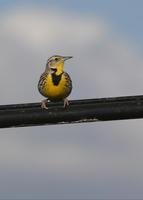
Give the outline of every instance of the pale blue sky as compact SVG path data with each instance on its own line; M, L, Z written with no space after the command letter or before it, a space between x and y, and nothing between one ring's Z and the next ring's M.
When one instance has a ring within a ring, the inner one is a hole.
M143 1L141 0L71 0L59 0L61 1L55 0L24 0L26 1L20 0L0 0L0 8L5 11L7 11L13 7L19 6L32 7L36 6L47 7L51 6L56 7L60 9L69 11L84 15L89 15L91 14L96 15L104 19L109 23L114 26L115 29L124 35L124 34L131 39L132 39L138 43L138 45L143 45L143 27L142 23L143 19L143 11L142 13Z

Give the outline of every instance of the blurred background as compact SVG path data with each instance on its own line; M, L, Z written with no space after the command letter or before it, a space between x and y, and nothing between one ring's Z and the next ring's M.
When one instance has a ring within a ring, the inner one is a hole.
M143 59L142 55L143 49L143 14L142 10L143 4L142 0L59 0L0 0L0 105L5 104L36 102L43 100L37 89L37 85L40 75L44 71L46 62L49 57L55 54L70 56L74 58L66 62L65 69L70 75L73 81L73 89L70 99L79 99L109 97L115 96L138 95L143 94ZM0 199L143 199L143 119L138 120L127 120L123 121L68 125L64 125L36 127L3 129L0 130Z

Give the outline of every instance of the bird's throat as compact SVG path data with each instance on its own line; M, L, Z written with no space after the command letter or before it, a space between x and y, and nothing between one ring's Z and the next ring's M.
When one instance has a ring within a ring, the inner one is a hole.
M56 69L57 69L55 73L55 75L59 75L62 74L63 70L63 68L64 62L60 62L59 64L58 62Z

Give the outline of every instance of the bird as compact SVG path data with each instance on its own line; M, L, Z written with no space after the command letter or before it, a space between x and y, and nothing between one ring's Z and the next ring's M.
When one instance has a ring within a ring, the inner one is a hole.
M70 94L72 90L72 81L68 73L63 70L65 69L63 69L65 61L70 59L73 57L71 56L65 56L56 55L52 56L47 60L46 67L44 72L40 77L38 84L38 89L41 94L42 95L47 98L41 102L41 108L48 109L48 101L54 102L63 101L64 101L64 107L65 109L68 105L69 107L69 102L67 98Z

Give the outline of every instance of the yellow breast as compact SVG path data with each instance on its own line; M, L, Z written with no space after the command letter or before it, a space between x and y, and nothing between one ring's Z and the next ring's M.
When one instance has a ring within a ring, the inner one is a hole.
M40 93L46 97L48 97L49 100L55 101L62 100L67 97L70 93L72 88L72 85L71 80L68 74L67 73L63 73L59 75L47 74L48 75L44 78L43 83L43 85L41 90Z

